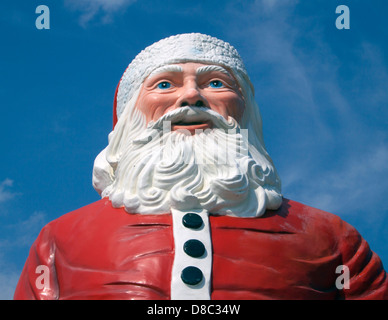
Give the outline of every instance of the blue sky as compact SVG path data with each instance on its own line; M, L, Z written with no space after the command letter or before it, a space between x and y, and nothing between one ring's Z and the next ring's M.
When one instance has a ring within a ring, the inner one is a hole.
M0 96L2 115L0 119L1 154L0 161L0 299L10 299L31 245L43 226L55 218L99 199L91 184L93 162L96 156L107 144L107 136L112 128L112 103L115 88L126 67L138 52L159 39L183 32L200 32L221 38L235 46L243 58L256 90L256 97L262 113L266 146L281 176L285 197L334 213L357 228L388 268L388 210L385 206L388 189L388 43L387 2L383 0L298 0L226 1L54 0L29 1L15 0L0 2ZM46 4L50 10L50 30L38 30L35 26L36 6ZM335 26L337 5L348 5L350 12L350 30L338 30Z

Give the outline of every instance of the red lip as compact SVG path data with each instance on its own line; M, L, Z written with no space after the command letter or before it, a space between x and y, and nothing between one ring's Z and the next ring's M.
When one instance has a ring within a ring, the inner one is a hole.
M212 127L212 123L210 122L204 122L202 123L180 123L172 124L171 129L173 131L182 130L186 130L190 132L192 136L194 133L195 135L195 130L202 130L211 129Z

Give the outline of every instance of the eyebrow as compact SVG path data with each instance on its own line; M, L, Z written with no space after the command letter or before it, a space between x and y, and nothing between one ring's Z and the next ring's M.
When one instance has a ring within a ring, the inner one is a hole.
M231 76L229 72L224 68L220 66L216 65L207 65L205 66L200 67L196 70L196 74L199 75L205 73L214 71L218 71L223 73L229 76Z
M177 65L166 65L161 67L160 67L151 72L150 76L149 74L149 78L150 78L159 74L166 72L183 72L183 68L181 66Z

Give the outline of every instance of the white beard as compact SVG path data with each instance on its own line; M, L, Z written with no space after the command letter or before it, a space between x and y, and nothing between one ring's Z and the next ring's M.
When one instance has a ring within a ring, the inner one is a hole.
M169 213L173 207L179 210L206 209L212 214L246 217L257 217L262 215L266 209L277 209L281 203L280 184L276 171L267 155L259 152L248 140L246 134L232 117L227 121L219 114L208 109L195 107L183 107L167 114L144 130L144 118L136 111L129 117L130 121L119 121L110 136L108 147L100 154L95 163L93 181L95 188L100 192L102 197L109 197L114 207L124 207L128 213L155 214ZM200 121L212 120L213 128L194 135L187 135L180 132L162 130L165 123L176 123L183 120ZM109 167L104 163L104 158L108 161Z

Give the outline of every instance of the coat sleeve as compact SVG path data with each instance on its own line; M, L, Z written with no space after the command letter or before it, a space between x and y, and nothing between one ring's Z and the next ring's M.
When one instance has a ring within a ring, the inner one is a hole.
M341 275L343 278L340 293L341 298L346 299L375 300L388 300L388 279L381 260L377 254L372 251L364 238L360 235L356 229L347 223L342 221L340 229L340 247L344 269Z
M50 225L48 225L43 228L38 237L32 246L18 282L14 295L14 300L49 300L58 299L59 293L57 279L55 269L55 244L54 240L50 234Z

